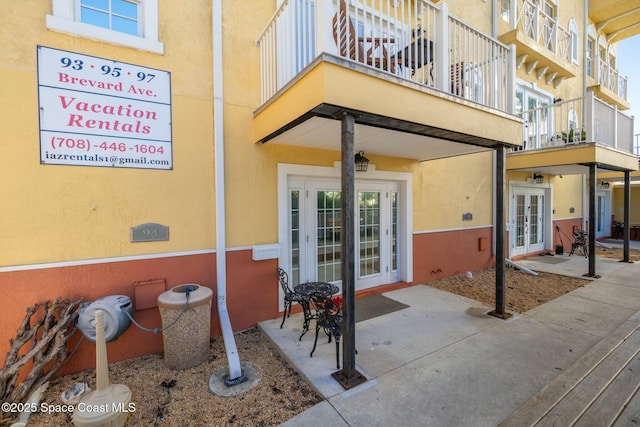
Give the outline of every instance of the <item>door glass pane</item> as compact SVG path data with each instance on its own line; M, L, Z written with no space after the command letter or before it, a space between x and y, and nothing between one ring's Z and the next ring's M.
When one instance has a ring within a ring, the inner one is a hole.
M549 119L549 112L548 108L548 102L541 100L539 104L541 108L542 107L539 111L539 131L538 133L540 144L544 141L548 141L549 137L548 136L550 126Z
M398 257L397 253L398 243L398 192L392 192L391 195L392 210L391 219L391 258L392 271L397 271L398 267Z
M339 191L317 191L317 280L327 282L332 282L341 280L341 194Z
M539 219L540 217L539 224L539 235L540 237L538 242L540 243L544 242L545 238L544 237L546 232L545 227L545 199L544 195L540 195L539 198Z
M537 244L539 240L538 241L539 221L539 216L538 195L530 195L530 223L529 244Z
M360 250L360 277L378 273L380 272L380 192L359 192L359 198L360 220L359 228Z
M604 197L602 196L598 196L597 199L597 216L596 220L597 230L598 233L602 231L603 227L604 205Z
M527 148L537 148L537 143L536 132L538 125L538 111L536 110L537 106L537 100L533 97L529 97L527 109L529 110L527 120Z
M520 194L516 196L516 246L520 247L524 246L525 220L525 196Z
M300 198L300 190L292 190L290 196L290 229L291 233L290 237L291 245L291 276L290 278L292 287L300 284L299 276L300 278L300 204L299 206Z

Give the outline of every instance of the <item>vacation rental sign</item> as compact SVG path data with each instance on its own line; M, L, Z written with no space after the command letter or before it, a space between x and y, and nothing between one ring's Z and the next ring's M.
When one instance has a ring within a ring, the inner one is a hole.
M171 86L171 78L169 72L46 47L38 46L38 80L40 127L40 160L42 164L48 164L156 169L172 169Z

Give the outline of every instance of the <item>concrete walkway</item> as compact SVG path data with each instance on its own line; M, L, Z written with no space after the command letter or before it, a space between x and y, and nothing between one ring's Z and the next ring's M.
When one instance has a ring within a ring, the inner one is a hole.
M505 321L485 314L492 309L478 302L423 285L387 292L385 296L406 304L408 308L356 323L357 368L369 381L346 392L330 375L335 371L335 345L321 336L313 359L309 357L315 334L311 331L298 341L302 323L301 314L292 315L280 330L280 318L262 322L258 325L303 377L324 397L324 401L283 424L287 426L441 426L552 425L591 425L595 413L601 414L613 397L624 404L605 416L617 426L640 423L640 372L638 350L640 318L640 263L631 264L598 257L596 270L601 277L570 293ZM520 262L532 270L580 276L588 271L587 258L575 256L555 256L563 260L552 264L533 258ZM556 415L565 413L566 406L574 413L567 423Z

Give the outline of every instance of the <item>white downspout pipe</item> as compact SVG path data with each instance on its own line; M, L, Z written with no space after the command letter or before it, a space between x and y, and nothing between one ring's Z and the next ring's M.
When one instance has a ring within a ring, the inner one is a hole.
M216 236L217 301L217 308L229 366L229 380L234 380L243 377L236 345L226 303L226 233L225 180L223 107L222 50L222 12L221 1L215 0L212 2L213 68L213 95L214 121L213 125L214 135L215 160Z
M583 29L583 65L582 69L583 79L583 95L584 101L582 111L582 126L585 127L587 123L586 98L588 94L587 79L587 71L586 62L588 47L588 15L589 11L588 6L588 0L583 1L584 6ZM586 230L587 224L587 206L588 202L587 197L587 175L583 173L582 178L582 230ZM592 65L592 68L599 67L599 62ZM595 58L591 61L596 61Z

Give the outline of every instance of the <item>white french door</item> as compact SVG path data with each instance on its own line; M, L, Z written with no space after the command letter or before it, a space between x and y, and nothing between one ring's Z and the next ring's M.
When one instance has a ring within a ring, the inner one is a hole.
M342 264L342 219L340 182L336 180L302 180L290 183L290 237L292 281L294 285L306 281L323 281L341 284ZM398 214L399 210L399 184L391 182L374 182L370 183L356 183L354 205L355 209L354 228L355 237L354 248L356 280L355 289L357 290L394 282L399 280L398 262L399 258Z
M511 256L516 256L523 255L545 249L545 237L547 232L546 207L545 189L518 188L513 190L512 195L512 212L515 224Z
M596 238L605 237L611 235L611 210L610 193L607 191L596 191Z

